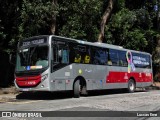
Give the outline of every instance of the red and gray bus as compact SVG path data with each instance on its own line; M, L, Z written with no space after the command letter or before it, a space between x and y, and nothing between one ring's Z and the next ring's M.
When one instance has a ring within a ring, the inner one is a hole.
M44 35L42 36L37 36L29 38L23 40L18 43L17 55L15 75L15 85L18 89L20 91L72 91L74 97L80 97L81 94L87 94L88 91L93 90L115 89L119 89L124 88L130 92L134 92L137 87L143 88L152 84L152 57L149 53L132 50L126 49L120 46L113 45L102 43L93 43L64 37L52 35Z

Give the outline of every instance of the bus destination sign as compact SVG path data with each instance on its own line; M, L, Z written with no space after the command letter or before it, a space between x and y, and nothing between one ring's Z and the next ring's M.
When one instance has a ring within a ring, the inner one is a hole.
M47 42L47 40L43 38L39 38L41 39L36 39L25 41L24 40L21 44L23 47L33 45L43 44Z

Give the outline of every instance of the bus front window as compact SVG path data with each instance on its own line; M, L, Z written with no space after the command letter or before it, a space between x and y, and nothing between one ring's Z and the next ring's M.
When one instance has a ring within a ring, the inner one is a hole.
M16 71L20 71L33 70L40 69L44 68L48 66L48 46L33 46L35 47L30 47L22 49L19 50L17 55L16 70Z

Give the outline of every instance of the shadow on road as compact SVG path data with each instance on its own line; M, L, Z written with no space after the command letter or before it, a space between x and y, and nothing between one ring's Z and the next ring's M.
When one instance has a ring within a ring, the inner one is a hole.
M20 100L24 100L22 99L26 100L28 99L29 100L51 100L64 99L73 98L73 96L72 92L25 92L18 94L16 97L17 101L18 99ZM111 90L99 90L89 91L87 96L85 95L87 97L98 96L106 95L119 94L123 94L128 93L125 90L121 89L113 89ZM142 90L138 90L135 92L145 92ZM83 96L84 96L84 95L80 95Z
M70 92L53 92L55 93L51 92L23 92L19 94L16 96L16 99L23 99L27 100L25 99L32 100L48 100L61 99L72 98L72 93Z
M124 94L128 93L126 89L109 89L107 90L102 90L90 91L88 95L89 96L96 96L107 95L120 94ZM147 91L139 89L137 90L133 93L143 92L147 92ZM131 92L130 94L132 94Z

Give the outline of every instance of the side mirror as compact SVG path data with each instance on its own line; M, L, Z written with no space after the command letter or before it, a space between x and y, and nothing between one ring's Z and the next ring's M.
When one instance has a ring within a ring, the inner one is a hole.
M14 65L16 64L16 55L14 54L10 54L9 58L9 62Z

